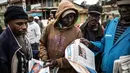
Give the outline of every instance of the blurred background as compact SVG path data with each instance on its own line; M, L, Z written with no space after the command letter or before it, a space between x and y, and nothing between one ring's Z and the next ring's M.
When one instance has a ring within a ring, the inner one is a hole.
M61 1L62 0L0 0L0 27L1 25L3 29L4 27L4 18L3 16L5 11L7 7L11 5L15 5L22 6L29 16L30 16L30 15L34 17L37 16L39 17L44 25L45 26L47 25L47 21L50 16L50 14L53 14L55 18L55 14L58 6ZM102 24L108 17L109 16L113 16L114 14L114 17L119 16L119 14L117 10L116 0L68 0L70 1L74 4L79 11L80 14L77 23L76 21L76 25L79 24L83 23L86 20L87 16L87 10L90 5L94 4L98 4L102 6L103 8L103 12L102 17L100 21Z

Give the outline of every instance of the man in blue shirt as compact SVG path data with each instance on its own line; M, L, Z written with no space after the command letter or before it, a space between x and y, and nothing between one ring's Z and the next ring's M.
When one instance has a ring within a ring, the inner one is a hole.
M88 40L84 41L83 42L88 45L89 45L88 47L93 50L94 50L95 47L98 47L100 51L98 52L102 52L102 66L101 64L102 72L105 73L112 73L113 71L113 65L115 60L119 59L120 56L129 55L130 55L130 10L129 5L130 7L130 1L128 0L117 0L117 4L119 8L120 18L116 18L110 21L110 22L106 27L105 32L103 37L100 41L92 42L93 41L89 42Z

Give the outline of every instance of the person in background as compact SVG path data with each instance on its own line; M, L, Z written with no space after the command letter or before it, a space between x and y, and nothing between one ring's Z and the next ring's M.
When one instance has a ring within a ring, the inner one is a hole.
M94 41L89 42L88 40L84 41L83 40L84 44L88 45L88 46L91 50L95 47L98 47L99 49L98 53L99 52L102 52L102 63L101 67L102 69L102 73L111 73L113 72L113 68L114 62L115 60L119 59L120 56L130 55L130 6L129 8L130 4L130 1L128 0L117 0L117 2L118 10L120 14L120 18L117 17L109 22L109 23L106 27L105 32L103 37L100 41L92 42Z
M102 24L104 28L108 25L106 24L109 24L110 21L115 18L115 15L113 14L107 14L106 19L103 23L104 24Z
M26 35L27 29L28 16L24 11L22 7L18 6L9 6L4 14L5 22L6 25L7 23L7 28L1 33L0 38L0 73L28 73L28 62L32 57L32 51L31 46L25 35Z
M27 31L27 36L29 40L29 41L31 44L32 49L33 51L33 55L35 59L38 59L38 51L39 45L39 41L41 37L41 34L39 25L35 22L33 17L31 16L30 15L29 20Z
M103 35L104 29L99 22L100 17L102 13L102 7L98 5L94 4L96 5L91 5L88 9L88 17L85 22L86 23L83 23L80 27L81 30L83 34L83 37L91 41L96 41L101 39Z
M65 50L68 45L73 41L76 39L80 38L82 37L82 33L81 33L80 29L73 25L76 23L79 13L78 15L78 11L72 3L67 0L64 0L59 4L58 9L56 13L56 18L52 23L48 25L44 31L42 36L40 40L41 43L39 57L40 55L40 58L44 61L48 61L51 63L46 66L49 66L50 68L59 67L58 73L77 73L74 69L69 63L65 57Z
M41 35L44 28L44 25L43 24L37 15L36 17L35 15L34 20L38 25L39 25L41 33Z
M50 24L54 19L54 15L51 13L49 18L48 19L47 24Z
M88 40L91 41L97 41L101 40L102 37L104 32L104 29L99 22L100 17L102 13L102 9L103 10L101 6L94 4L96 5L91 5L88 9L88 19L87 17L85 24L84 22L80 28L83 34L83 37ZM101 71L100 65L101 63L101 53L100 53L96 55L95 58L96 67L96 71L100 73Z
M81 5L83 8L87 8L88 6L87 5L87 1L85 0L83 0L81 4Z

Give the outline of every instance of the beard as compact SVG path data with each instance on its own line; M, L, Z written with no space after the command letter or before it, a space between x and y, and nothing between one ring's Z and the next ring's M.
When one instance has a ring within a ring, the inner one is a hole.
M98 22L96 21L92 21L88 23L88 26L90 30L94 32L98 31Z
M13 31L14 35L17 36L22 36L20 35L25 36L26 35L26 31Z
M98 31L98 27L96 25L92 25L89 29L94 32Z

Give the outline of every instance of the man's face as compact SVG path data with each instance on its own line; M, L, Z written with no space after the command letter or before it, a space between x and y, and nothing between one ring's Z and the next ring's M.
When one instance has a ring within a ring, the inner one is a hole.
M88 16L88 27L93 31L97 31L98 29L98 25L100 17L100 14L94 13L90 13Z
M67 26L67 27L71 26L74 20L75 16L75 14L71 13L69 14L68 14L64 17L61 19L61 21L63 25L63 26Z
M50 13L50 18L54 18L52 13L51 15Z
M24 19L14 19L16 20L11 20L9 23L10 28L11 28L15 36L25 35L27 31L27 24L28 20Z
M29 19L29 22L31 22L35 19L31 16L27 19Z
M119 12L121 16L121 20L122 19L127 22L130 22L130 5L119 5L118 8Z
M37 21L38 23L39 19L34 19L36 23Z

